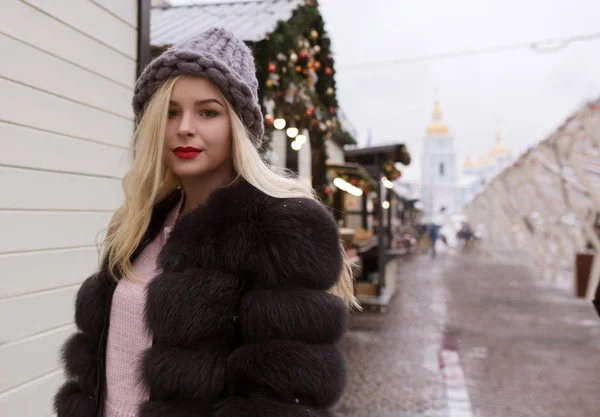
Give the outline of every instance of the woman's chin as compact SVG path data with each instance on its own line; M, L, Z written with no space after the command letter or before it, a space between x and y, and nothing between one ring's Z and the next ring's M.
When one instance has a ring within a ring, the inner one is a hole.
M177 176L181 178L188 178L197 177L201 176L207 172L207 168L197 164L185 164L177 163L172 169L173 173Z

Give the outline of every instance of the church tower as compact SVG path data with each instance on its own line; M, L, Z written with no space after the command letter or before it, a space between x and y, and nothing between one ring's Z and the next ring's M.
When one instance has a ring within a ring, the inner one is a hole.
M427 125L426 134L423 140L423 151L421 165L421 199L427 215L435 219L442 208L446 208L446 213L451 214L458 209L456 205L457 193L457 176L456 155L453 145L453 139L450 135L448 125L443 122L439 102L435 101L432 122Z

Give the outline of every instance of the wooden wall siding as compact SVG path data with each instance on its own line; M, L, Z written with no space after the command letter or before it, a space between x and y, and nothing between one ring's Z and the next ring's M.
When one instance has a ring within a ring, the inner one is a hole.
M0 415L17 415L21 417L47 417L53 415L52 398L64 377L59 362L59 348L73 330L74 299L81 282L97 270L99 245L114 211L122 201L121 180L128 167L129 148L134 127L131 99L137 65L138 0L3 0L0 16L0 48L9 59L0 60L0 240L0 398Z

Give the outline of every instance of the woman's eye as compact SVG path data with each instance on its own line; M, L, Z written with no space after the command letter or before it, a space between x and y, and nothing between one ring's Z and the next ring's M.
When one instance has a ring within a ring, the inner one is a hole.
M168 113L168 117L171 118L176 117L178 114L178 112L174 110L169 110Z
M217 116L218 114L218 112L213 110L205 110L200 113L200 114L205 117L211 118Z

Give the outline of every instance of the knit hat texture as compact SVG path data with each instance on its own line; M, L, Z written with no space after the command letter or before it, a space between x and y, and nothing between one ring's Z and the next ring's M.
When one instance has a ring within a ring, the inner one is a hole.
M148 101L161 84L168 78L184 74L202 76L216 84L220 89L222 93L241 118L251 137L253 144L258 148L261 144L264 131L263 118L258 98L258 84L253 56L246 44L234 36L231 32L221 28L212 28L181 44L171 47L149 63L137 81L135 86L133 99L133 108L137 121L141 119L143 112Z

